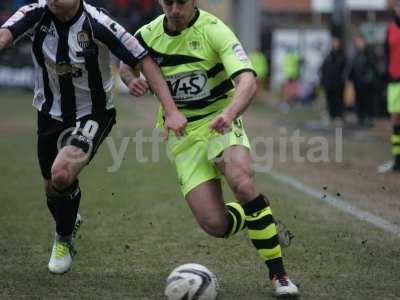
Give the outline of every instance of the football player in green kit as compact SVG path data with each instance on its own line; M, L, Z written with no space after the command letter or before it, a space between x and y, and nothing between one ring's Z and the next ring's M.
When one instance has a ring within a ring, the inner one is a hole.
M186 116L188 123L185 136L179 138L172 133L168 136L167 147L173 155L181 190L195 218L204 231L215 237L228 238L246 227L250 239L269 270L269 275L276 296L298 296L298 289L291 281L285 271L276 227L268 198L256 190L250 152L250 144L245 132L241 116L250 104L256 89L256 76L250 61L240 42L230 29L220 19L197 7L197 0L159 0L165 13L137 31L136 37L158 64L169 86L170 91L179 110ZM121 77L133 95L139 97L148 91L149 87L145 79L135 70L121 63ZM223 176L239 202L224 203L221 186ZM163 128L164 116L161 108L158 117L158 127Z

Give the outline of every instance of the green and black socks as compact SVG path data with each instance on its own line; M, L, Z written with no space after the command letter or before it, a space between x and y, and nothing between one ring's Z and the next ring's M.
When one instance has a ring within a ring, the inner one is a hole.
M228 211L227 217L228 221L228 229L224 237L228 238L239 232L245 228L246 226L245 215L244 211L242 207L239 203L233 202L231 202L226 204Z
M279 242L277 229L268 200L263 195L259 195L257 198L247 203L243 206L246 218L246 223L248 230L248 235L251 241L257 250L261 258L266 264L269 270L270 280L276 275L281 275L285 274L285 270L283 264L281 249Z

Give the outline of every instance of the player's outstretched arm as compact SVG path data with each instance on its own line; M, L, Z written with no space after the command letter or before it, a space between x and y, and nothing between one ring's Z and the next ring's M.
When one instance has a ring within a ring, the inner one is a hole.
M230 105L210 123L210 128L222 134L229 130L232 122L234 120L242 114L243 114L250 104L255 93L257 88L256 85L256 80L254 74L250 71L245 71L234 78L235 84L235 92L234 97Z
M1 28L0 31L0 52L4 49L10 47L12 43L13 39L13 37L11 32L9 29Z

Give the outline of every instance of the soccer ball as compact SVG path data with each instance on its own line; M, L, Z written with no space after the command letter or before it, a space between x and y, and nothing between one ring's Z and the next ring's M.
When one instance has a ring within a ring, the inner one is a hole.
M216 277L212 272L202 265L194 263L187 263L175 268L168 277L165 291L165 295L168 300L178 300L182 299L189 300L212 300L216 299L218 286Z

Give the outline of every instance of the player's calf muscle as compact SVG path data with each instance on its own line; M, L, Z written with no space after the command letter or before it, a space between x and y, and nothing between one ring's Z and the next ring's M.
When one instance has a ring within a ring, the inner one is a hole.
M250 174L245 172L241 173L239 173L235 175L230 179L231 183L231 188L235 195L241 202L245 202L250 201L255 198L256 194L254 181L254 177Z

